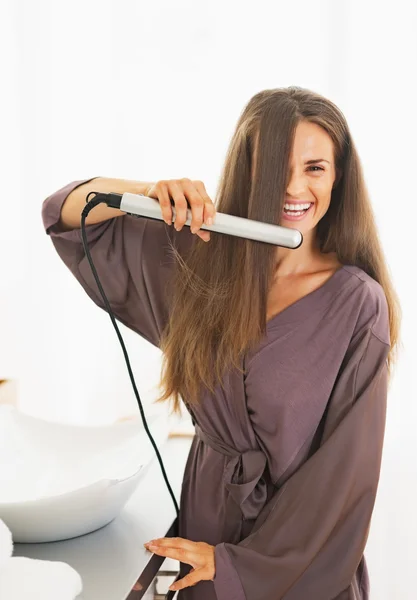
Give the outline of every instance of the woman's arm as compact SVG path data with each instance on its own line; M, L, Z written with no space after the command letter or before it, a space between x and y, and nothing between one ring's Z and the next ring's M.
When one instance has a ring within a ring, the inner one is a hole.
M189 247L195 238L187 227L178 232L163 221L134 217L114 208L123 218L106 218L97 223L90 223L85 229L89 251L113 313L118 320L155 346L159 347L161 334L169 316L167 285L172 277L175 260L170 253L170 243L174 243L180 251ZM84 250L80 226L65 231L65 226L77 225L88 191L123 191L123 186L113 186L112 181L124 181L100 178L72 181L56 191L44 200L42 207L43 224L60 258L95 303L105 311L105 306ZM64 220L61 216L64 205L69 207Z
M97 177L77 187L70 192L63 205L60 216L59 227L61 231L66 231L81 227L81 214L86 202L86 196L93 191L107 193L112 192L122 194L126 192L137 194L143 194L153 183L132 180L100 177ZM102 203L92 209L86 218L86 225L95 224L116 217L126 214L119 209L108 207L106 204Z

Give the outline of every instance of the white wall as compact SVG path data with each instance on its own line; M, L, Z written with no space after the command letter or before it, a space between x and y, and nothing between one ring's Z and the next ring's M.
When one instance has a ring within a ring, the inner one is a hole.
M304 59L310 45L309 35L313 24L324 31L329 29L328 3L322 3L322 10L296 25L301 47L296 50L292 33L282 23L298 20L298 7L284 7L282 14L266 20L262 10L253 13L250 3L207 4L191 2L120 3L106 2L73 3L68 5L45 1L35 3L21 2L14 4L15 30L19 32L16 96L21 137L19 181L19 198L23 205L19 221L20 243L25 248L13 273L22 273L13 295L8 292L9 336L13 339L16 328L20 329L20 342L8 370L19 375L20 407L27 412L78 422L111 420L137 409L117 338L107 315L98 311L59 260L41 225L40 210L42 199L71 180L98 175L148 180L186 176L202 179L213 194L231 134L244 104L258 89L301 82L329 93L329 41L327 35L318 36L314 46L321 57L319 68L313 68ZM129 342L140 392L151 381L158 382L160 362L159 351L124 329L124 335ZM16 214L8 207L8 221L16 221ZM285 60L291 47L291 61Z
M339 88L342 94L347 118L352 128L362 159L377 218L381 238L403 309L403 348L390 391L384 452L380 483L367 550L368 563L372 585L372 597L376 600L410 600L416 596L413 581L415 577L417 525L416 511L417 501L417 449L415 431L417 416L417 386L415 376L417 326L415 280L415 221L414 208L417 202L416 181L416 154L417 124L413 113L417 89L417 2L409 0L390 3L365 2L357 0L339 4L339 22L343 27L342 79L339 74Z
M404 349L390 393L386 442L380 488L367 553L375 600L413 599L412 542L417 538L415 446L413 432L417 414L417 395L413 369L417 353L413 347L417 329L414 307L413 214L397 215L392 208L415 205L415 155L416 123L413 115L416 86L416 2L401 0L392 5L354 0L334 2L232 2L160 1L148 2L75 1L70 4L44 0L36 2L10 0L2 4L0 49L5 62L1 116L7 142L3 147L2 216L0 246L0 331L0 377L16 377L19 381L19 406L28 413L79 423L104 423L138 411L119 344L108 315L96 308L58 258L41 224L40 210L43 199L70 181L99 175L144 180L180 177L203 179L210 194L214 192L229 140L240 112L251 96L261 89L290 85L309 87L333 99L345 113L361 155L384 247L404 309L403 333ZM159 408L151 405L160 369L160 352L121 326L148 415Z

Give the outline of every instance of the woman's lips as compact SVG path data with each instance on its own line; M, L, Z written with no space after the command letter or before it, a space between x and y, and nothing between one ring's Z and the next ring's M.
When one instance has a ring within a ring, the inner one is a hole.
M295 216L287 213L283 210L282 213L283 219L290 221L299 221L303 219L308 215L312 208L314 204L315 203L311 203L309 208L299 216Z

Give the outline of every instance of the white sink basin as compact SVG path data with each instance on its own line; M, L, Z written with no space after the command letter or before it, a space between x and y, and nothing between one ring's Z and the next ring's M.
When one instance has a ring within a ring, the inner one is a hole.
M141 417L107 426L94 427L69 425L51 422L24 414L11 405L0 406L0 517L11 530L14 542L46 542L67 539L91 532L107 524L117 516L137 486L147 465L157 456L142 424ZM169 428L167 416L162 415L148 418L148 426L159 449L168 438Z

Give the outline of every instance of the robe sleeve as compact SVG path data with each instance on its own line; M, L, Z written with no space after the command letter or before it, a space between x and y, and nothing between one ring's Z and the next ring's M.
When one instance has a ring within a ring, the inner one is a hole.
M308 600L345 600L358 597L352 593L353 580L365 548L379 480L386 418L387 384L387 357L390 347L368 326L349 346L327 406L323 433L319 448L277 491L263 508L256 521L250 535L237 544L221 543L215 546L215 576L213 582L218 600Z
M195 237L187 226L178 232L163 221L139 218L127 214L95 224L87 225L85 229L91 256L103 288L116 319L137 333L153 345L159 347L161 334L168 320L167 286L170 281L175 261L170 242L176 247L181 254L190 247ZM80 228L64 231L60 228L59 223L62 206L68 195L79 186L95 178L73 181L56 191L42 202L42 218L45 231L50 237L59 256L95 304L107 312L106 308L84 251Z

